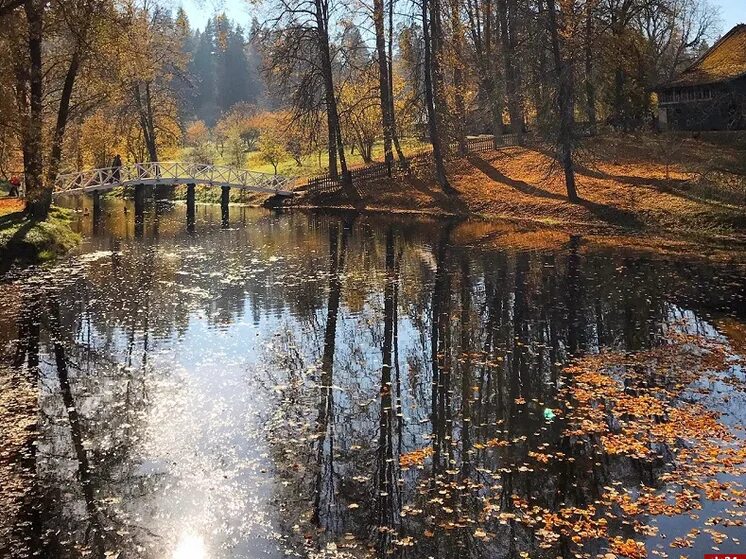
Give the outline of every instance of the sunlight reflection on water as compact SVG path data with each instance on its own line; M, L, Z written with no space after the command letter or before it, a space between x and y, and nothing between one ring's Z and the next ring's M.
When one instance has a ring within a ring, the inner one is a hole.
M209 559L204 539L200 536L192 532L187 531L181 534L172 555L172 559Z

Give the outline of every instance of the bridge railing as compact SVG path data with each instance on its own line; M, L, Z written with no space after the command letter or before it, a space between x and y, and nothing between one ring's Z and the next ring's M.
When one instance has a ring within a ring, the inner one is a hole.
M168 161L127 164L120 167L109 167L58 175L54 185L54 193L59 193L103 189L136 184L184 184L191 183L252 189L278 193L289 188L296 178L224 166Z

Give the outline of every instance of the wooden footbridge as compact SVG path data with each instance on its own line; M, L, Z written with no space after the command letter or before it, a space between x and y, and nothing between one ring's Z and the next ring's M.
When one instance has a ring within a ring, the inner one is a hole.
M180 162L150 162L124 165L120 167L99 168L72 173L58 175L55 181L53 193L57 195L103 191L122 186L159 185L195 185L199 184L220 187L224 189L234 188L282 196L293 196L291 187L297 178L239 169L234 167Z

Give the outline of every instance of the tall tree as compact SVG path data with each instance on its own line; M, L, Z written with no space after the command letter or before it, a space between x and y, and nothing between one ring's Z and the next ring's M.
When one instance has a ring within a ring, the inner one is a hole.
M450 14L450 28L451 62L453 69L453 111L452 126L453 134L457 142L459 152L462 156L466 154L466 114L465 103L464 54L465 46L463 25L461 19L461 0L449 0Z
M389 81L391 77L388 65L388 58L386 50L386 39L384 25L384 7L383 0L374 0L373 7L373 16L376 40L376 50L379 73L379 87L384 147L384 153L385 161L390 164L393 160L392 144L394 131L393 126L393 116L392 112L393 106L390 99L392 91Z
M243 28L235 25L223 15L216 18L217 35L215 53L216 51L217 100L220 111L225 112L238 103L257 102L255 80L251 74L251 70L247 56L246 43Z
M196 118L204 121L212 127L218 120L220 111L217 102L217 89L216 66L214 54L215 45L214 40L214 27L212 19L207 22L202 33L197 32L194 38L195 48L193 56L190 60L188 68L195 81L195 96L194 101Z
M329 136L329 166L332 176L337 176L336 159L333 155L335 146L337 150L343 183L349 188L352 188L351 180L348 172L335 90L330 37L329 31L330 19L330 7L329 0L313 0L311 5L315 23L315 32L317 36L319 58L323 78L327 116L327 124ZM334 166L331 165L334 158Z
M45 219L48 214L52 199L51 185L45 186L43 178L43 138L42 134L43 124L42 102L43 94L42 55L43 27L45 0L26 0L23 6L26 18L28 38L28 62L21 74L23 83L19 84L22 100L24 119L23 148L24 170L27 196L26 211L34 219Z
M347 166L337 98L338 93L335 82L335 71L334 52L330 31L332 13L338 6L331 0L295 0L291 2L283 0L276 5L277 13L271 22L271 29L267 35L273 47L265 72L269 80L278 81L284 91L290 91L292 105L299 119L316 119L322 105L325 113L329 172L332 177L341 179L346 192L352 197L356 197Z
M491 118L491 127L493 135L498 136L503 133L503 99L500 87L500 78L497 66L496 37L496 21L494 10L493 0L466 0L466 12L468 19L468 27L477 69L482 97L486 100Z
M547 0L549 34L550 34L557 83L556 106L559 123L558 141L559 159L563 168L568 198L572 202L579 202L576 188L573 156L574 146L574 98L572 65L563 49L563 43L555 0ZM566 17L573 15L564 13L559 14Z
M184 55L184 39L169 12L159 5L147 3L142 7L129 0L122 17L123 30L119 36L118 66L120 83L125 94L123 105L136 114L140 134L150 161L158 161L159 144L172 143L180 136L181 124L178 119L177 94L173 77L184 75L186 68L186 59Z
M443 191L450 194L453 190L449 183L446 173L444 161L445 155L442 135L444 128L444 114L447 110L443 88L442 59L442 32L440 0L422 0L421 8L424 48L424 60L425 104L427 109L429 133L436 170L436 178Z
M524 125L520 74L517 57L517 26L517 0L497 0L497 4L500 24L500 33L505 75L506 92L512 132L518 135L520 141L522 138Z
M61 33L70 45L69 57L63 79L57 107L55 124L53 130L46 172L48 184L52 184L57 176L62 156L63 141L68 123L71 117L71 105L79 74L92 54L96 52L95 40L91 38L95 26L101 23L102 18L110 16L109 3L105 0L57 0L51 4L56 17L66 24ZM78 103L78 116L82 116L82 108L87 103ZM92 92L87 92L82 97L91 97ZM89 107L96 104L88 102Z
M395 0L389 0L388 5L388 48L387 52L388 82L389 90L388 97L390 118L390 122L392 129L392 138L396 152L400 162L405 162L405 156L400 144L400 138L397 126L396 110L394 88L393 53L393 41L394 19Z
M586 114L591 133L595 133L596 129L596 88L594 76L594 61L595 43L594 10L597 0L589 0L584 4L585 20L583 44L584 48L584 67Z

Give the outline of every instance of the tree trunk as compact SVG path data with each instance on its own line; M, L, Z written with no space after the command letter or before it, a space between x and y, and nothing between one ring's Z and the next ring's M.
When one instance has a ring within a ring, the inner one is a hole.
M516 56L515 19L515 4L512 0L509 5L507 0L498 0L497 5L499 14L501 46L502 46L507 100L511 123L511 131L517 135L520 143L522 141L524 124L521 99L521 95L518 71L514 61Z
M546 53L548 50L546 40L546 12L544 0L538 0L538 8L539 28L537 48L538 52L537 70L535 78L536 86L536 96L537 118L539 124L543 129L547 124L548 120L548 95L549 87L547 79L549 73L547 69L547 60Z
M560 160L563 166L568 197L571 202L578 202L579 200L576 190L573 157L573 129L574 125L573 106L573 89L571 68L563 56L562 49L560 42L555 0L547 0L548 19L552 48L558 83L558 106L560 126L559 135L559 144Z
M49 184L53 184L56 178L59 168L62 152L62 146L66 127L69 116L70 101L80 65L80 52L76 49L70 61L62 90L57 116L47 169L47 180Z
M503 101L499 86L500 81L495 62L493 31L494 18L493 17L492 0L467 0L466 8L471 36L475 51L479 74L482 97L487 103L491 119L491 130L495 137L502 135L504 130L502 118L503 110Z
M618 125L621 125L626 132L627 129L627 124L626 105L624 97L624 88L625 76L623 68L619 64L615 70L614 87L614 97L615 117Z
M54 183L60 164L66 127L70 116L70 103L76 81L82 61L82 54L87 46L87 38L91 23L91 18L95 10L101 7L95 2L86 1L82 18L83 28L75 35L76 47L70 60L62 89L47 169L47 178L50 185Z
M383 131L384 145L384 158L385 162L389 163L393 161L392 145L392 138L393 134L391 118L391 105L389 97L391 91L389 82L390 76L388 67L385 41L384 18L384 11L383 0L373 0L373 15L375 31L379 73L379 88Z
M433 151L433 155L436 167L436 178L443 191L450 194L452 190L447 178L445 170L443 149L440 136L441 128L438 116L443 107L436 107L436 89L440 71L438 59L439 51L438 42L439 34L436 30L438 25L436 20L435 24L431 21L437 18L438 5L436 0L422 0L422 14L425 66L424 70L425 88L425 98L428 116L429 133Z
M330 171L331 169L331 141L336 143L337 153L343 185L348 194L354 195L350 175L347 168L346 160L335 91L328 30L329 17L327 4L325 0L315 0L315 15L317 27L317 37L325 88L325 96L327 107L327 119L329 128L330 152Z
M400 144L396 121L396 113L394 99L393 76L393 24L394 0L389 0L389 8L388 17L389 21L388 38L388 52L387 56L389 95L388 94L390 108L389 106L392 131L392 138L399 162L405 163L406 159Z
M454 51L454 61L453 78L455 114L454 130L458 146L459 154L463 156L466 152L465 110L463 69L461 56L465 50L460 10L461 6L459 0L450 0L452 33L453 35L452 40Z
M627 126L626 101L624 95L624 86L626 78L624 69L622 63L625 54L622 50L622 37L623 31L622 27L623 23L620 23L616 11L612 11L610 27L614 40L614 49L616 57L616 66L614 74L614 116L617 125L622 125L626 132Z
M327 109L327 125L328 137L327 142L328 162L329 176L336 180L339 176L336 152L336 130L331 111ZM333 102L333 92L330 94L327 88L325 96L325 103L328 108Z
M493 134L496 138L504 133L503 112L503 104L497 81L494 77L490 76L483 85L485 91L488 96L491 120L491 129Z
M593 14L590 5L587 7L584 48L585 52L585 69L586 91L586 110L591 135L596 133L596 93L593 75Z
M146 83L145 87L146 105L147 122L149 133L149 141L147 145L149 156L152 162L158 162L157 143L156 132L154 118L152 99L151 96L150 83Z
M158 162L156 133L152 108L152 103L149 84L145 83L145 92L144 99L141 90L141 84L137 83L134 87L134 94L137 105L141 129L150 161L153 162Z
M51 189L45 187L43 183L42 136L42 108L43 86L42 63L42 40L44 4L43 0L27 0L24 5L28 28L29 66L28 78L30 99L29 104L28 116L23 139L24 170L27 199L26 211L29 216L35 219L45 219L48 214L52 199Z

